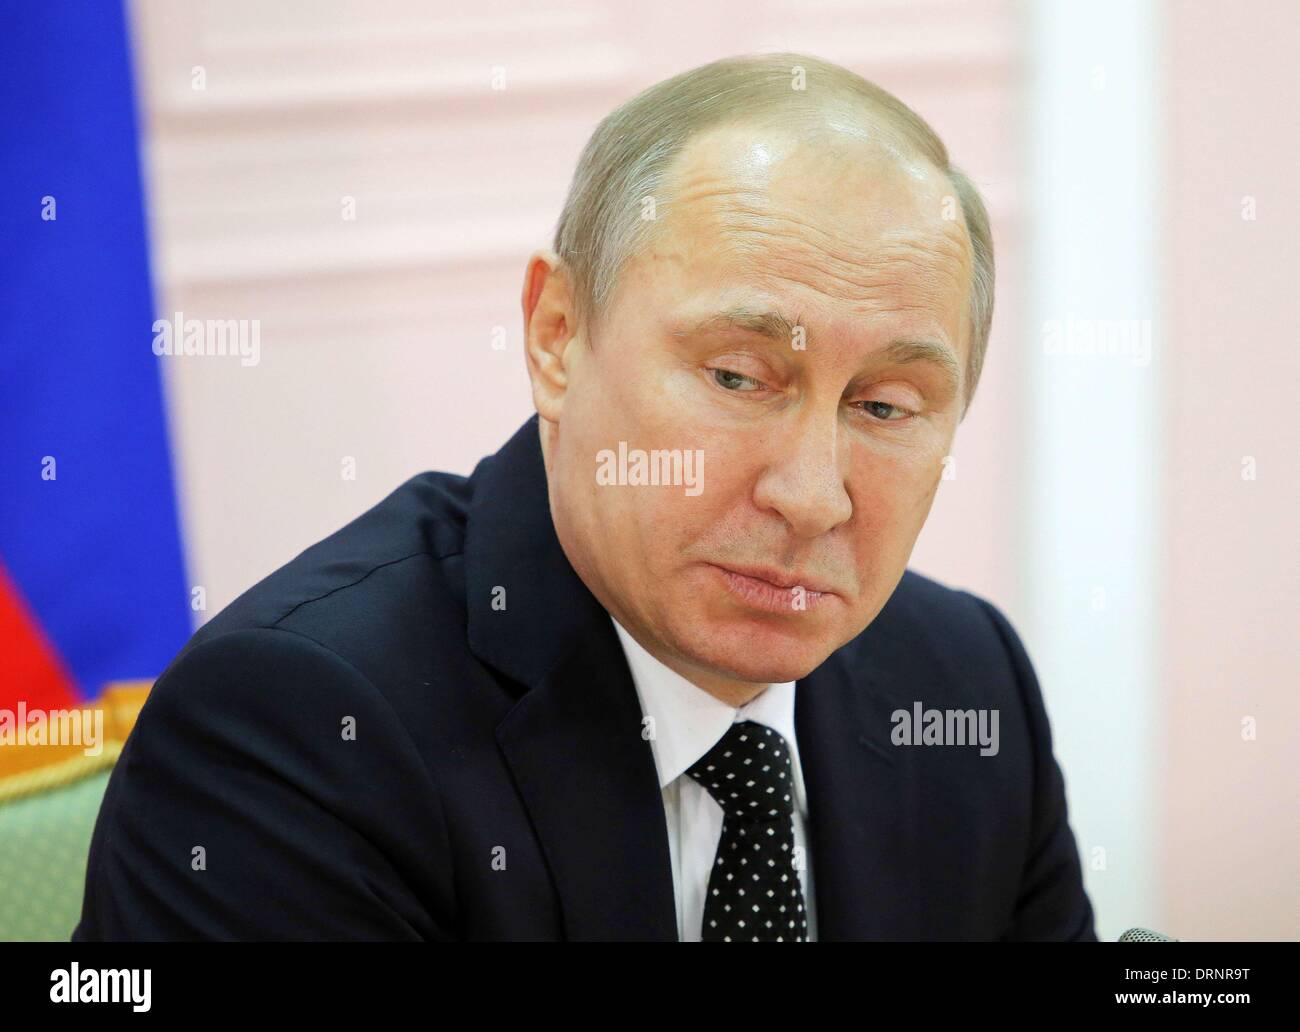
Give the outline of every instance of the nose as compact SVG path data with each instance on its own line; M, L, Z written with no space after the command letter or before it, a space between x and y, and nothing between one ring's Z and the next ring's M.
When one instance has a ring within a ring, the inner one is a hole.
M802 539L816 538L848 520L852 512L852 502L845 485L848 469L848 443L842 436L837 415L805 411L797 421L774 432L769 439L769 460L755 487L754 500L758 508L777 512L789 525L794 535Z

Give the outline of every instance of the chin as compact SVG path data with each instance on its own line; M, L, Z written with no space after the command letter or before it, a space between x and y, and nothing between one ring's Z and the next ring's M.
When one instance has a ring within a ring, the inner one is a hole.
M799 680L815 669L838 647L839 642L823 628L791 626L789 621L779 622L743 619L701 621L692 624L691 630L679 638L681 651L695 663L717 674L753 683L776 683Z

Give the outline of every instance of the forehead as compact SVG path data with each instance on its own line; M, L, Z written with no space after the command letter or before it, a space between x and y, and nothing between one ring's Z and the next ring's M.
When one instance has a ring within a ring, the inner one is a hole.
M971 246L950 180L934 167L895 148L887 137L872 133L730 125L695 137L684 149L667 176L666 212L645 252L662 290L681 293L703 283L747 286L789 297L830 319L872 317L893 313L930 323L956 345L964 335L971 274Z

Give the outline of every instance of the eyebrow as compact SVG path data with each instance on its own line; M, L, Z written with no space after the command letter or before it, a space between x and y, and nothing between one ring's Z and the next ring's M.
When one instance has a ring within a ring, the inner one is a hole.
M794 338L796 327L800 325L800 316L792 321L779 312L741 307L734 307L708 317L691 327L675 329L672 333L678 340L729 329L737 329L761 336L773 342L788 346ZM951 348L937 341L926 339L901 338L891 341L883 351L890 361L901 364L916 362L927 362L939 366L949 386L955 393L960 386L961 372L959 364Z

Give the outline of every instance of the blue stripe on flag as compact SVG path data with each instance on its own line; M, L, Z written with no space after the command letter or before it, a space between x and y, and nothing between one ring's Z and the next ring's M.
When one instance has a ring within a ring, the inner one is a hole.
M0 388L0 557L75 678L81 695L92 696L110 679L156 676L189 635L191 626L157 357L151 352L153 312L128 41L123 9L118 3L43 0L13 6L0 33ZM56 480L41 478L46 456L55 460Z

